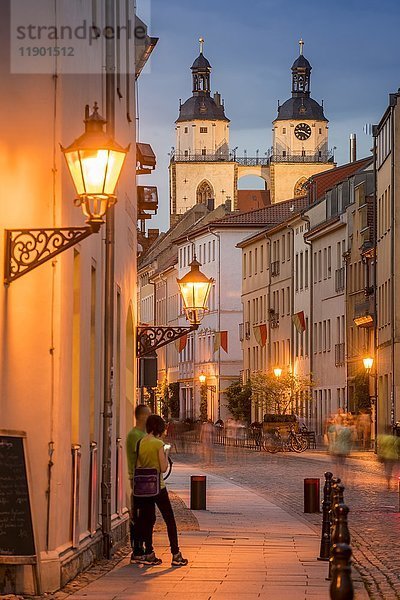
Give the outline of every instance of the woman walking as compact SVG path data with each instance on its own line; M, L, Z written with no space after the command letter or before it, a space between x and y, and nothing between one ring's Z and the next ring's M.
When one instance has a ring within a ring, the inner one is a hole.
M135 510L138 533L138 537L143 540L145 547L145 555L137 557L136 562L148 565L158 565L162 563L161 559L156 557L153 546L153 530L156 519L155 506L158 507L167 527L167 531L172 555L171 565L176 567L188 565L188 560L183 558L179 549L176 522L171 504L162 474L168 470L168 451L166 451L161 437L165 431L166 427L164 420L158 415L153 414L148 417L146 424L147 435L141 439L138 445L137 462L137 467L156 469L160 477L160 491L158 495L149 497L135 497Z

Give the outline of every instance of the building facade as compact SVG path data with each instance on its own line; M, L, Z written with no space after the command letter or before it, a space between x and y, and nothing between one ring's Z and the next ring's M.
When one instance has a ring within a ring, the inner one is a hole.
M115 111L115 139L124 147L131 145L118 187L115 209L115 248L114 276L111 282L114 305L113 338L110 342L114 366L111 374L112 400L109 428L105 430L102 416L106 381L104 328L105 316L105 258L104 229L2 288L0 294L0 363L0 430L25 432L32 485L30 491L42 592L54 592L103 553L105 539L116 547L127 537L129 496L123 441L133 422L136 369L134 338L136 318L136 223L135 39L123 39L114 47L129 64L120 64L121 71L129 75L120 78L119 98L108 88ZM74 207L74 191L58 144L66 146L83 133L85 106L98 102L100 114L107 114L105 102L106 76L101 72L86 75L64 74L67 64L61 57L52 63L50 71L42 74L17 74L10 71L10 2L1 4L1 70L3 85L0 95L1 110L4 115L0 152L3 193L13 202L3 202L0 208L1 236L5 237L5 229L33 229L83 226L85 218L80 208ZM33 592L33 583L30 567L1 565L0 586L2 592ZM120 11L116 26L136 21L132 3ZM94 1L81 8L87 21L99 24ZM58 23L54 3L49 2L47 17L55 27ZM104 479L101 468L102 460L110 465L110 479ZM104 51L104 38L93 41L99 54ZM101 497L101 481L109 486L109 495ZM105 435L111 445L102 459ZM5 262L3 242L0 248L0 264ZM105 513L110 520L110 531L105 527Z

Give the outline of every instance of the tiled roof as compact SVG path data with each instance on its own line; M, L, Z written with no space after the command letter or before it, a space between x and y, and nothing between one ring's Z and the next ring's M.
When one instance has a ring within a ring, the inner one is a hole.
M339 183L354 175L357 171L361 170L371 164L373 160L372 156L358 160L312 176L308 181L309 198L311 203L321 199L325 194L329 190Z
M216 226L221 225L264 225L272 223L279 223L293 216L293 213L302 210L308 206L308 198L304 196L283 201L257 210L235 213L213 222L212 225Z

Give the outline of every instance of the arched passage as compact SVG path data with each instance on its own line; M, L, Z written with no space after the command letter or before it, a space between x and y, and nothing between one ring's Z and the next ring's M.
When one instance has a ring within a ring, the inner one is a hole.
M208 200L209 200L215 197L213 189L209 181L205 180L199 184L199 185L197 189L196 196L196 201L199 205L200 203L208 205L207 204Z

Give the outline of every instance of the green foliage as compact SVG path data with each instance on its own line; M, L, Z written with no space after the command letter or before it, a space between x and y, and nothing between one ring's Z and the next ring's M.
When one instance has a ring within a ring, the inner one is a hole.
M207 392L207 386L208 385L205 384L201 385L200 396L200 420L205 423L208 419L208 413Z
M252 375L250 384L252 393L252 399L256 407L261 407L263 412L281 415L291 414L293 411L293 405L295 397L303 392L303 397L309 394L310 387L313 385L311 379L307 377L293 374L289 372L278 377L273 374L258 371Z
M225 394L228 400L227 407L230 412L235 419L242 419L249 423L251 422L251 397L252 391L250 386L248 383L244 385L239 381L234 382L225 390Z
M179 402L179 392L180 386L179 382L169 383L169 407L171 418L175 419L179 419L179 411L180 407Z
M364 372L360 372L355 376L353 381L354 385L354 394L353 398L356 411L357 413L361 410L369 410L371 407L371 402L369 390L369 377L368 373Z

